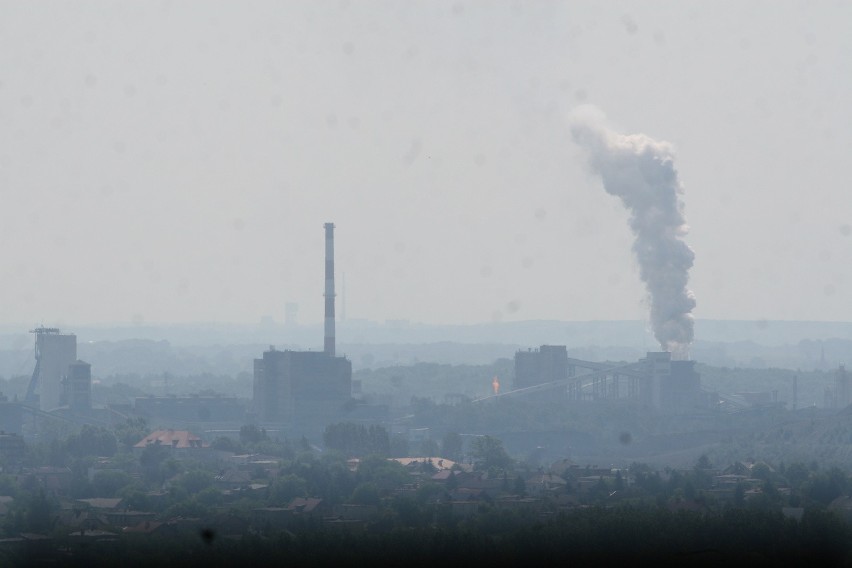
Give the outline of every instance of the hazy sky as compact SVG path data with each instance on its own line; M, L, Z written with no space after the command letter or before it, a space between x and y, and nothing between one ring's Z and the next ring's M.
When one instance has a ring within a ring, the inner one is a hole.
M697 255L690 279L699 318L852 320L852 43L850 2L435 2L209 2L35 2L0 1L0 321L73 325L100 322L256 321L268 314L281 321L285 302L298 302L302 323L320 322L322 316L323 222L336 222L338 285L346 273L346 314L350 317L456 323L536 319L639 319L646 316L645 294L632 253L626 213L589 170L564 118L577 104L596 104L620 132L641 133L673 144L691 231L686 239Z

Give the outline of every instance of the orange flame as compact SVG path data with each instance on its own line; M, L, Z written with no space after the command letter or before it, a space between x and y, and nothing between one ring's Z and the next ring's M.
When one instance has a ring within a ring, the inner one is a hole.
M496 394L494 395L499 394L500 384L500 383L497 376L496 375L493 379L492 384L493 393Z

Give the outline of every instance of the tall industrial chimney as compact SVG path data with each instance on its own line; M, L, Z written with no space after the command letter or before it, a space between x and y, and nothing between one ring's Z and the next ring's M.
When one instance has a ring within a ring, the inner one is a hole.
M334 257L333 234L335 225L332 223L324 223L325 233L326 256L325 269L325 325L324 350L325 354L331 357L335 357L335 302L334 279Z

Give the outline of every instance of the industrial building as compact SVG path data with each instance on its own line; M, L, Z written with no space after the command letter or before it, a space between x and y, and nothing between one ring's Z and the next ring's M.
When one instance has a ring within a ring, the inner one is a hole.
M553 346L543 345L539 349L524 351L518 351L515 356L515 372L513 385L515 389L523 388L556 381L568 379L568 358L566 346Z
M352 382L352 364L347 358L336 356L335 332L334 243L334 224L325 223L325 301L324 342L323 351L309 351L277 350L272 346L258 359L254 359L253 409L258 421L282 423L302 430L320 428L341 414L345 404L351 400Z
M255 408L261 420L269 422L285 422L298 421L313 412L332 413L351 398L351 363L347 358L330 356L324 352L277 350L271 347L269 351L264 352L261 359L256 359L254 365L254 393Z
M83 361L77 359L77 349L76 336L72 334L64 334L57 328L38 327L29 332L35 334L35 367L24 398L24 404L31 408L46 412L50 412L67 407L75 414L88 414L92 408L92 390L91 365Z
M694 369L695 361L687 360L672 360L670 352L649 352L645 359L639 361L643 365L650 380L649 388L640 389L643 401L657 408L671 409L688 408L693 408L702 402L700 383L700 376Z
M515 356L514 390L496 396L531 395L535 393L546 393L549 397L560 390L568 400L581 401L612 400L631 400L660 409L678 411L706 405L705 396L700 386L700 376L694 369L695 361L672 360L670 352L648 352L646 357L634 363L619 365L587 361L568 357L566 346L543 346L537 349L517 352Z
M65 384L67 397L67 402L72 411L80 413L85 413L91 410L92 406L92 395L91 364L78 360L68 366Z
M69 366L77 360L77 353L76 336L72 334L62 334L59 329L40 327L30 331L35 334L35 353L36 363L33 375L26 396L26 402L35 405L36 401L39 409L45 411L53 410L65 404L65 379L68 373ZM39 393L36 399L36 389Z
M844 365L840 365L835 372L835 376L833 388L826 388L825 393L825 408L831 408L842 409L852 404L852 377L847 371Z
M72 334L62 334L58 328L39 327L29 331L35 335L34 348L35 366L22 401L10 400L0 392L0 432L19 434L26 437L38 434L41 422L46 420L65 425L76 422L96 420L107 423L111 419L103 410L98 417L92 410L92 390L91 367L88 363L76 359L76 336Z

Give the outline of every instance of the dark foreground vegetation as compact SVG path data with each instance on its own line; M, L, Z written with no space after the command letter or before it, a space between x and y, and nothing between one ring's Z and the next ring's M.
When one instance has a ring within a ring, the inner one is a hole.
M19 436L0 433L0 566L229 566L246 564L307 566L562 565L626 564L711 566L734 562L751 566L802 564L825 566L852 565L852 480L847 469L829 461L777 461L764 458L772 447L785 447L827 431L832 445L841 447L848 418L841 412L828 430L815 418L773 427L747 447L749 459L726 459L709 452L685 467L661 467L638 461L599 466L573 459L544 457L535 451L513 456L496 435L460 435L456 430L410 442L380 426L346 422L329 425L317 439L289 439L249 423L229 435L181 447L175 442L145 443L153 429L141 418L107 426L87 425L77 429L43 427L39 439L26 442ZM415 398L411 420L458 426L456 409ZM477 408L471 418L488 422L501 415L505 425L532 415L531 405L501 403ZM642 428L627 428L628 413L612 407L609 431L642 434Z
M706 515L647 507L614 509L592 508L559 515L550 520L534 522L515 514L486 514L463 526L433 527L416 529L396 528L357 535L329 531L314 525L265 537L247 535L239 539L220 538L215 531L206 530L153 541L123 539L87 550L79 545L73 550L56 549L40 554L37 550L5 555L1 562L5 566L47 565L57 561L64 566L323 566L327 565L392 566L476 565L489 566L582 565L605 564L718 566L723 563L752 566L802 565L833 566L849 564L852 541L847 524L827 512L810 512L797 522L774 512L731 508L720 514Z

